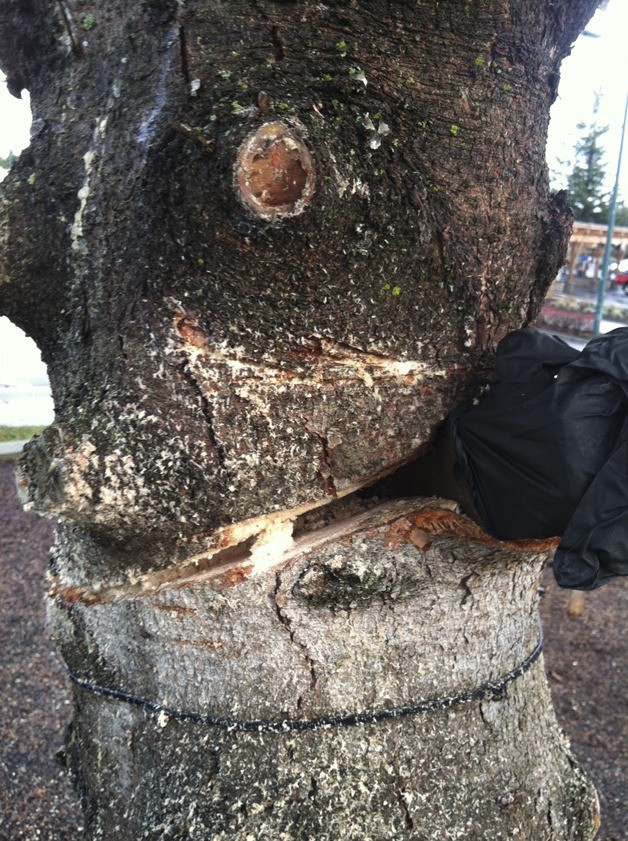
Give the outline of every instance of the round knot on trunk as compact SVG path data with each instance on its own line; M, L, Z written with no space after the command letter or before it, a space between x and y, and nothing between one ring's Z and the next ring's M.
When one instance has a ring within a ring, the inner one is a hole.
M279 122L264 124L244 140L238 152L235 168L235 180L242 200L256 215L267 219L297 215L305 209L315 192L316 174L312 157L300 136L295 130Z

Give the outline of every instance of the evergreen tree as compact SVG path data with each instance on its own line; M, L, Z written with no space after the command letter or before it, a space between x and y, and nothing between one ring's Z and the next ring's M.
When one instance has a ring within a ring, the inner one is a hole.
M605 189L606 171L603 148L599 142L608 130L608 126L599 126L596 119L599 105L599 95L594 103L593 120L589 125L580 122L576 128L583 133L574 148L575 160L573 169L568 178L569 201L577 221L606 224L608 217L608 193Z
M0 157L0 169L9 170L17 158L11 150L6 158Z
M616 227L628 227L628 205L627 207L623 201L618 203L616 213L616 217L615 221Z

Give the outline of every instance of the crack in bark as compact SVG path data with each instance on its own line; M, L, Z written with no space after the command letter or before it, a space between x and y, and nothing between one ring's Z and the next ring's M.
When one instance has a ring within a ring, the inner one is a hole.
M275 57L277 61L282 61L285 57L285 50L279 34L278 26L274 25L271 29L271 38L274 47Z
M217 455L219 467L226 471L227 467L227 453L225 447L216 435L214 420L209 402L186 362L183 362L180 367L181 372L198 399L201 411L205 424L208 439L212 448Z
M338 495L332 471L331 458L331 452L327 437L323 434L312 430L320 442L322 447L321 468L318 472L321 477L325 493L330 496L336 498Z
M180 47L181 69L186 85L190 85L191 81L189 69L189 65L187 51L187 42L185 29L181 24L179 27L179 41Z
M127 367L129 363L129 355L126 349L125 342L125 337L121 331L117 333L118 345L122 359Z
M68 34L70 40L72 53L78 56L81 52L80 42L76 26L70 9L64 0L57 0L57 5L60 11L64 26Z
M274 57L277 62L282 61L285 57L285 48L279 34L279 27L274 23L269 15L258 0L251 0L251 4L255 10L269 28L270 32L270 37L273 47Z
M474 574L471 574L466 576L461 579L459 584L459 588L463 590L463 594L460 603L460 607L464 606L469 599L473 600L474 596L472 591L468 585L469 580L475 577Z
M412 830L414 829L414 823L409 811L408 805L406 799L404 790L399 790L397 793L398 802L401 807L403 815L406 828Z
M284 613L279 603L278 598L282 582L280 573L276 573L276 583L273 596L276 615L279 621L289 634L290 641L298 646L301 650L305 661L309 670L310 683L309 688L310 692L315 692L317 684L317 676L315 668L315 661L311 656L306 645L296 638L295 632L292 627L292 623L288 616ZM297 700L297 709L301 710L304 698L300 695Z

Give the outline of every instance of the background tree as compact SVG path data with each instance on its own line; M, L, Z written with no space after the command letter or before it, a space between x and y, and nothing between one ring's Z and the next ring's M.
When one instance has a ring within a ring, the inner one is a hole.
M606 224L609 210L609 192L606 188L607 175L604 149L600 142L608 130L608 126L599 126L595 119L599 106L599 98L597 94L593 112L593 121L589 124L579 123L577 127L582 135L574 147L575 160L573 168L568 178L569 201L577 221Z
M20 489L28 505L60 520L52 565L51 625L76 687L69 755L82 793L88 838L452 838L591 839L596 827L595 798L556 729L539 653L535 588L547 545L497 545L440 502L365 499L357 492L423 452L450 409L485 382L498 338L533 319L562 260L569 235L569 212L548 190L544 159L549 107L556 94L559 63L597 3L591 0L384 3L379 0L176 2L0 0L0 61L12 90L30 90L36 131L2 188L0 308L37 340L49 369L57 421L28 446L21 467ZM449 469L443 462L425 492L434 492Z
M619 201L617 205L616 214L616 225L622 227L628 227L628 208L623 201Z
M6 158L0 157L0 169L9 170L15 161L16 158L12 151L10 151Z

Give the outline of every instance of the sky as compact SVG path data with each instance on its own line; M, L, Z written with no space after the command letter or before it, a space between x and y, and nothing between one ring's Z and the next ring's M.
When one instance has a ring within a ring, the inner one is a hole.
M42 425L52 422L54 414L52 402L49 391L47 370L35 343L5 317L0 317L0 425L18 426L35 424Z
M563 62L558 98L552 109L546 159L552 172L559 170L558 160L573 161L573 147L580 134L577 124L591 122L596 91L602 95L597 122L610 127L605 139L608 185L609 192L615 179L624 107L628 90L628 50L625 45L628 29L628 0L609 0L606 8L597 12L586 29L600 37L579 37L569 57ZM19 331L4 318L0 318L0 384L29 377L41 379L42 365L36 361L36 351L26 337L21 348ZM0 157L6 157L10 151L17 153L29 143L30 112L28 94L24 91L22 101L12 97L0 80ZM628 142L627 138L620 183L620 195L628 204ZM564 185L557 181L556 187Z
M615 179L625 102L628 94L628 50L625 45L628 29L628 2L624 0L610 0L606 8L598 10L587 26L586 31L598 35L598 39L581 35L576 42L570 56L565 59L562 66L558 97L552 108L547 149L547 157L550 170L557 170L557 159L573 160L573 148L580 134L577 125L591 123L596 91L601 94L597 123L610 128L602 140L606 153L608 189L612 189ZM628 137L623 154L620 182L620 195L628 204Z

